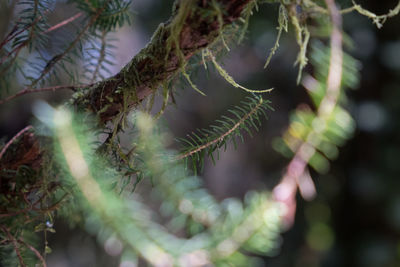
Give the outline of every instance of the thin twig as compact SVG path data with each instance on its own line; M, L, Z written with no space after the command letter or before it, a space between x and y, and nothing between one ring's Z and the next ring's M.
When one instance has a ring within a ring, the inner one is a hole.
M109 0L105 2L105 3L102 8L98 8L97 12L92 16L90 20L87 24L77 36L70 44L62 53L55 56L49 61L42 71L40 76L32 82L31 87L35 86L46 74L50 72L50 71L56 64L59 61L73 49L73 48L79 41L88 29L92 26L103 11L110 0Z
M19 0L15 0L17 1L10 1L12 2L7 5L4 0L2 5L1 3L3 9L7 9L6 14L5 23L7 24L3 25L4 30L6 30L8 29L12 19L13 19L14 10L16 5L17 5ZM8 39L8 37L14 33L18 28L17 24L16 23L10 32L10 33L5 36L3 41L0 44L0 49L5 45L4 41ZM1 37L3 37L2 35Z
M53 31L66 25L69 23L70 23L77 19L83 15L83 12L80 12L71 17L51 27L45 31L43 32L46 34Z
M62 202L62 201L70 194L66 193L56 202L50 206L46 208L40 208L34 207L39 204L41 200L43 200L46 196L47 195L42 195L35 203L31 204L29 204L29 207L14 212L4 213L0 214L0 218L12 217L21 214L26 213L30 211L34 211L39 213L39 212L43 214L52 211L57 210Z
M23 28L18 31L18 24L16 24L10 32L4 39L0 44L0 49L6 44L13 39L18 35L30 27L33 24L27 25Z
M32 251L42 263L43 265L43 267L47 267L45 260L38 250L34 248L34 247L29 244L25 242L21 239L21 238L17 240L17 242L22 244L24 245Z
M22 49L23 48L29 44L30 40L32 40L34 36L34 27L42 18L42 16L38 16L30 25L26 26L24 30L30 28L29 35L29 37L19 45L1 59L0 64L1 65L6 61L8 57L9 57L14 53L15 53L14 57L12 59L6 67L0 71L0 77L10 69L10 68L14 63ZM34 11L33 16L36 17L38 10L38 0L35 0ZM11 39L6 42L13 40ZM16 35L13 36L16 37Z
M24 89L13 95L9 96L4 99L0 100L0 105L4 104L4 103L9 101L13 99L26 94L35 93L45 92L52 91L54 92L60 90L69 89L75 91L76 91L77 88L82 88L89 87L92 85L90 84L86 85L62 85L58 86L46 87L38 89L33 89L30 87L28 87Z
M0 225L1 230L6 234L9 240L13 243L14 249L16 253L19 260L20 265L24 267L27 265L24 262L19 249L18 247L18 243L17 241L6 227L2 225Z
M30 28L35 26L38 21L40 21L41 18L42 20L42 16L37 17L32 23L26 25L21 29L18 32L18 24L21 20L21 18L16 22L14 27L13 28L10 32L4 39L0 44L0 49L6 44L10 41L14 39L16 36L20 34L24 31ZM50 10L45 10L44 13L46 13ZM20 0L18 0L14 2L18 2Z
M2 149L0 153L0 161L1 159L10 145L17 139L25 132L33 128L30 124L29 126L27 126L15 135Z

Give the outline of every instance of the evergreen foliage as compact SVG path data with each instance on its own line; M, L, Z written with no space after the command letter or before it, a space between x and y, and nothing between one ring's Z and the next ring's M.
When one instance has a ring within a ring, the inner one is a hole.
M209 129L200 129L187 135L186 139L177 139L182 142L185 147L182 152L178 157L180 159L192 158L194 170L196 170L197 163L200 163L201 169L204 167L204 159L205 155L210 156L215 165L213 153L217 151L219 159L219 148L224 147L225 151L229 140L233 143L236 149L236 138L239 138L244 144L243 129L252 137L252 129L258 130L258 128L261 124L261 116L267 118L266 111L268 109L272 109L269 105L270 102L260 97L247 97L247 101L242 101L242 106L237 106L233 109L228 109L228 111L233 118L224 115L221 119L217 120L218 125L211 125Z
M329 169L329 160L333 160L337 158L338 154L338 147L351 137L355 127L354 121L350 115L342 106L345 101L345 89L350 88L356 88L358 84L360 67L358 62L348 54L344 54L343 73L341 84L341 90L339 94L339 100L335 105L331 113L326 115L319 112L322 100L327 96L327 86L325 82L328 78L330 50L322 45L319 41L313 45L310 57L312 66L315 66L315 77L307 76L303 82L314 105L315 111L311 108L302 106L301 108L296 109L290 117L290 124L287 131L283 134L282 138L276 139L273 144L274 148L286 157L291 158L299 149L303 143L308 143L313 150L309 163L315 170L321 173L326 173Z
M231 141L235 147L238 139L244 142L244 135L258 129L271 106L262 96L273 89L252 90L238 84L218 62L215 55L230 51L231 30L242 28L236 41L243 41L252 13L262 4L279 5L277 37L265 64L266 68L278 48L282 32L293 31L299 50L295 65L299 66L297 81L307 89L314 107L299 108L291 115L289 128L272 146L293 161L296 157L322 174L328 171L329 162L338 156L338 147L351 137L354 127L353 119L345 109L345 89L357 87L360 67L357 61L343 51L340 15L355 11L369 18L380 28L386 20L400 13L400 3L385 15L376 15L353 2L353 7L338 11L333 0L326 0L326 6L319 1L272 0L216 1L175 0L171 20L159 26L149 44L117 74L111 77L110 67L114 62L112 33L130 22L130 0L72 0L67 2L77 10L76 14L53 26L48 24L48 14L54 11L58 1L43 0L10 1L4 6L17 14L0 44L0 85L2 97L1 104L23 94L62 89L71 89L76 92L70 102L57 109L42 103L38 105L35 113L40 122L34 127L28 126L7 143L2 143L0 153L0 263L6 266L46 266L46 255L52 252L46 237L55 232L53 224L60 217L74 225L87 226L102 242L113 240L122 244L124 253L139 263L139 258L154 266L249 266L258 263L257 256L275 255L278 251L288 205L267 191L248 192L243 199L228 199L218 202L208 191L197 175L204 165L204 156L209 156L216 165L215 155ZM249 94L241 104L229 110L230 116L223 116L208 128L195 130L179 141L185 146L180 153L165 148L169 134L149 114L158 90L162 87L163 106L154 117L158 120L169 104L174 82L180 73L193 89L204 95L190 78L193 66L188 63L192 55L198 66L209 64L231 85ZM330 49L317 40L309 50L310 20L315 21L318 29L329 29ZM52 49L48 48L49 33L53 34L66 25L76 28L76 34L71 37L60 36L60 42ZM131 147L121 147L120 136L123 131L129 132ZM137 187L143 184L152 186L150 194L141 194ZM130 111L139 108L145 98L149 99L147 112ZM309 60L314 70L314 75L302 74ZM23 84L24 89L15 95L9 94ZM188 169L188 158L192 161L194 177ZM66 75L71 85L59 85ZM331 78L336 66L339 76ZM294 191L302 185L296 180Z
M260 255L272 253L277 246L277 236L279 232L279 204L273 202L268 194L248 192L244 207L239 200L229 199L220 204L203 188L200 178L187 176L183 165L175 160L176 155L162 147L164 142L159 130L155 128L153 120L148 114L135 114L134 123L137 127L137 157L142 162L141 171L145 173L145 178L153 178L154 194L161 202L161 215L170 221L162 226L155 220L156 214L149 214L150 210L137 194L126 192L122 195L109 189L112 183L121 179L119 173L107 166L106 159L101 160L89 144L96 138L79 123L80 118L74 118L68 110L62 109L52 111L54 119L47 122L55 135L55 154L59 159L60 168L71 187L80 188L73 194L85 217L90 218L91 223L102 234L101 239L116 238L124 243L126 250L136 253L154 265L175 265L187 260L193 254L202 254L204 263L210 262L236 265L238 256L245 263L246 255L237 249L241 248ZM175 232L187 226L188 239L179 238L168 232L169 228Z

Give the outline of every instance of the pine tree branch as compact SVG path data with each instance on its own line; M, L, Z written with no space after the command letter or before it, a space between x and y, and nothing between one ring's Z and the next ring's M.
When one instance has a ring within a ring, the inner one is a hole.
M91 85L60 85L58 86L54 86L41 88L37 89L33 89L30 87L25 88L22 90L13 95L11 95L3 99L0 99L0 105L1 105L13 99L21 96L27 94L34 93L47 92L51 91L53 92L66 89L71 89L69 90L75 91L80 88L84 88L89 86Z
M98 75L99 75L102 64L106 58L106 36L108 32L104 30L103 30L100 37L101 41L101 45L99 53L99 58L92 76L90 83L94 83L96 80Z
M78 13L71 17L65 20L64 20L57 24L51 27L45 31L43 32L46 34L50 33L51 32L68 24L72 22L80 17L85 13L82 12L78 12Z
M17 242L25 246L31 250L41 262L43 267L47 267L47 266L46 262L44 258L37 249L36 249L31 245L25 242L24 242L21 238L17 240Z
M31 125L30 125L26 127L16 134L1 150L0 155L0 161L1 159L10 145L17 139L25 132L33 128Z
M0 44L0 48L1 50L4 46L5 45L12 40L17 36L26 30L30 27L31 27L35 24L32 23L31 25L28 25L23 28L18 30L18 24L16 24L10 32L4 39Z
M45 152L41 146L40 146L38 137L33 133L34 129L31 128L27 130L23 129L23 132L16 138L12 142L10 141L8 146L4 151L0 160L0 181L4 174L5 170L17 170L19 166L24 165L29 167L35 170L40 170L43 166L43 156Z
M216 138L204 144L199 146L194 149L180 155L178 155L177 159L183 159L199 152L223 140L232 133L246 121L256 113L262 105L263 103L262 99L260 99L259 103L252 108L249 113L247 113L236 123L227 131Z
M69 53L81 39L91 26L95 23L97 19L105 9L107 4L111 0L107 0L102 7L97 9L95 14L91 16L91 17L89 21L76 37L62 53L60 54L55 55L47 64L42 71L39 77L32 82L31 87L33 87L49 73L57 63Z
M18 258L19 262L22 267L25 267L26 265L22 257L20 252L18 243L17 241L7 228L6 226L0 225L0 229L7 235L9 241L12 242L13 246Z
M17 37L20 34L29 29L28 38L1 58L0 62L0 66L11 56L14 54L13 58L9 61L5 68L0 70L0 77L8 71L15 62L19 54L23 48L28 46L35 36L35 31L34 29L42 18L42 15L37 16L39 3L38 0L34 0L34 7L33 16L36 17L34 21L26 26L19 30L18 29L18 22L12 30L2 42L0 45L0 49L10 41Z
M74 100L74 104L80 110L89 110L98 115L102 124L117 117L135 107L163 83L172 79L192 56L201 50L207 47L220 37L221 27L217 14L209 17L205 14L216 12L211 0L193 0L189 3L190 7L189 12L180 27L176 27L177 21L182 20L182 16L178 15L183 1L177 1L177 9L174 16L165 24L161 24L153 36L149 44L136 55L118 74L91 87L85 93ZM223 11L222 16L223 26L231 24L239 18L244 8L252 0L217 0ZM178 28L180 32L173 32ZM173 40L176 36L179 40Z
M122 112L127 112L136 106L148 96L160 85L174 78L175 76L190 58L199 51L208 47L220 37L221 29L220 20L217 14L210 16L205 15L215 12L213 2L218 3L223 11L222 19L224 26L234 23L240 16L243 10L252 0L190 0L191 7L178 33L172 31L174 24L179 18L178 14L181 3L186 0L176 1L176 9L173 16L165 24L161 24L148 45L142 50L118 73L113 77L89 86L86 91L73 99L73 104L79 111L90 111L98 115L101 125L120 116ZM18 151L15 155L7 150L1 158L0 165L1 169L15 169L22 164L31 166L35 169L40 168L44 151L40 147L38 139L32 132L25 132L14 144L16 148L11 151ZM178 40L179 50L175 48L174 43L170 41L173 34ZM29 88L17 94L25 94L31 92ZM179 51L183 54L184 63L180 61ZM173 43L171 49L167 49L169 42Z

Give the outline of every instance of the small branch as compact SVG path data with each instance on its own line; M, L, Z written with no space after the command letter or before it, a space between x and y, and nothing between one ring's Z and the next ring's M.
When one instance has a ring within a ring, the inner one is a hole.
M19 260L20 265L23 267L27 266L26 265L24 262L19 249L18 243L17 241L5 226L1 225L0 226L1 230L6 234L10 242L11 241L13 243L14 249L16 253Z
M34 28L37 23L42 19L42 16L39 16L30 24L26 26L15 34L12 34L12 37L10 36L3 41L0 47L2 47L8 42L15 38L19 34L26 30L30 29L29 33L29 37L24 41L1 59L0 64L1 66L14 52L15 54L14 56L6 67L0 71L0 76L1 76L9 70L9 69L14 63L22 49L23 48L29 44L29 43L33 38L35 33L34 32ZM36 16L38 11L38 0L35 0L34 12L34 16Z
M0 65L4 65L3 64L14 52L15 54L14 56L5 68L0 71L0 76L7 72L14 63L18 56L22 48L23 48L28 44L28 40L27 40L23 42L11 51L0 60Z
M0 44L0 49L4 47L3 46L20 34L26 30L27 30L30 28L35 26L38 21L40 21L41 18L42 20L42 16L37 17L32 23L25 25L22 29L18 30L18 24L21 20L21 17L15 24L15 25L10 32L4 39ZM14 1L13 4L18 4L16 3L20 0L16 0L18 1ZM46 13L50 10L46 10L45 13Z
M263 103L262 99L250 112L246 114L231 128L223 134L209 142L194 149L190 151L180 155L179 154L177 158L178 160L183 159L192 155L207 148L216 143L223 140L223 139L229 135L234 131L241 125L257 111Z
M50 206L45 208L38 208L34 206L38 205L46 196L44 193L36 202L32 204L29 203L29 207L14 212L4 213L0 214L0 218L13 217L20 214L26 213L30 211L34 211L43 214L53 211L59 208L59 207L62 202L68 195L68 193L66 193L56 202ZM51 191L55 190L55 188L54 187Z
M90 84L86 85L62 85L58 86L46 87L38 89L33 89L30 87L28 87L24 89L13 95L12 95L0 100L0 105L4 104L4 103L9 101L13 99L21 96L26 94L53 91L53 92L66 89L69 89L73 91L76 91L77 88L82 88L89 87L92 85Z
M103 7L99 8L98 9L96 13L92 16L90 20L82 30L77 36L62 53L55 56L49 61L42 71L39 77L32 82L31 87L34 87L46 74L50 72L53 67L66 55L68 54L79 41L85 33L89 28L89 27L93 25L97 19L104 10L107 4L107 3L111 1L109 0L104 3Z
M99 75L100 69L102 64L105 59L106 55L106 36L108 32L104 30L101 35L101 45L100 49L98 62L97 62L95 70L94 70L92 78L90 82L92 83L96 81L97 76Z
M33 128L30 124L29 126L26 127L16 134L2 149L0 153L0 161L1 159L10 145L17 139L25 132Z
M44 30L44 34L47 34L70 23L72 22L83 15L83 12L80 12L71 17L51 27L45 31Z
M17 242L20 243L24 245L31 250L42 263L43 267L47 267L45 260L38 250L34 248L34 247L29 244L25 242L21 239L18 239Z
M4 23L2 27L4 31L3 33L0 33L0 37L4 37L4 39L0 44L0 49L2 48L4 44L8 42L7 40L9 36L13 34L18 28L17 24L14 25L9 33L6 36L5 34L10 25L13 18L15 7L18 4L19 0L15 0L17 1L12 1L7 4L6 1L2 1L0 5L0 8L4 10L3 11L2 13L6 16L2 18Z
M3 46L13 39L18 35L30 27L31 25L25 27L19 30L18 29L18 25L16 24L10 32L4 39L0 44L0 49L4 47Z

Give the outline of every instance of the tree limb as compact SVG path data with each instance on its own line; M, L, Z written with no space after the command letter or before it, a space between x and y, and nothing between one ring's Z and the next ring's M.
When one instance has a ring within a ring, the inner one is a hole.
M192 56L201 50L208 47L220 37L222 27L231 24L240 17L243 10L252 0L182 0L175 3L173 14L167 22L159 26L148 45L137 54L121 71L112 77L88 87L85 91L76 93L72 100L72 104L79 112L88 111L98 115L101 125L116 118L132 109L157 89L159 85L174 78L175 76ZM21 164L32 166L37 169L41 164L44 151L40 147L39 142L32 132L25 132L23 136L14 142L15 149L8 149L1 158L0 165L3 170L9 169L14 170ZM215 4L219 5L221 14L215 10ZM185 12L178 13L182 7L186 7ZM223 25L219 25L222 20ZM18 151L17 156L14 152Z
M89 110L99 116L101 123L105 123L115 118L123 112L129 111L157 89L159 85L172 79L192 56L202 49L206 48L216 40L220 35L222 27L232 23L240 17L242 11L251 0L188 0L190 7L178 33L174 32L179 19L183 19L179 15L179 9L188 4L181 1L176 1L176 10L168 22L160 25L154 34L149 44L136 55L119 73L112 77L96 84L74 99L73 104L80 110ZM220 25L218 17L220 14L216 13L213 2L219 4L222 11L222 19L224 25ZM178 40L171 40L177 35ZM214 15L205 15L210 13ZM179 45L178 49L175 44Z

